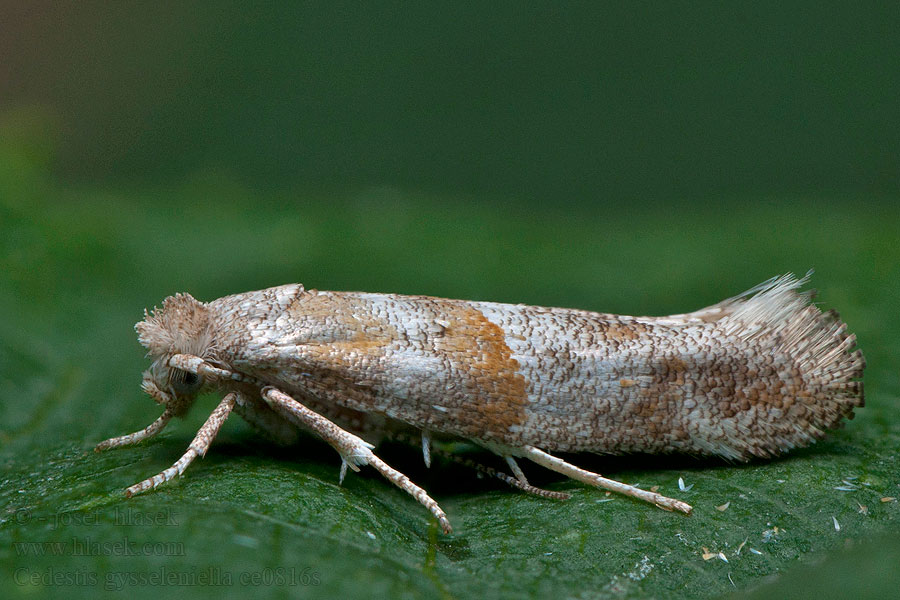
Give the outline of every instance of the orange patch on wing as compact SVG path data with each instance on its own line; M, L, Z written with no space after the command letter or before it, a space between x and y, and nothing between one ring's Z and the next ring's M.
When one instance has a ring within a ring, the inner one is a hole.
M418 316L428 314L440 326L438 331L428 333L424 342L426 352L442 357L455 374L455 389L448 390L443 412L430 415L439 430L453 431L479 439L505 441L511 439L510 427L525 422L528 400L525 379L505 340L505 331L466 302L425 297L409 298L420 303ZM311 335L303 341L303 354L321 370L318 381L309 385L334 386L350 371L364 373L377 366L382 358L393 360L393 352L407 343L406 335L373 313L370 302L348 294L311 292L296 301L288 310L298 321L309 320ZM427 389L423 398L411 397L406 410L432 410L431 404L441 396L430 397L443 390ZM355 385L342 385L343 394L368 396L370 392L361 388ZM436 424L443 419L450 419L452 423Z
M392 343L399 336L395 327L373 315L370 303L348 295L327 292L323 293L313 290L294 302L287 311L299 320L309 320L312 325L308 330L316 334L306 342L312 344L318 343L327 344L331 348L323 348L324 351L345 350L365 354L378 354L380 349Z
M286 309L299 322L307 322L308 326L304 328L307 335L303 341L301 355L306 362L305 369L316 376L305 382L305 387L318 390L322 393L339 391L339 395L357 404L354 408L359 412L372 403L372 375L379 371L379 364L390 352L390 346L395 343L399 335L395 327L373 313L371 303L349 294L308 290ZM348 406L338 410L352 410Z
M675 357L667 357L663 359L666 367L671 371L681 372L687 370L687 365L682 359Z
M610 321L605 332L606 338L610 340L619 341L631 340L635 339L647 329L644 325L636 323L627 323L614 321Z
M442 301L440 307L441 316L449 323L441 336L435 338L436 350L448 356L454 367L465 377L468 396L473 400L465 408L472 411L472 425L480 430L478 437L507 438L510 433L510 427L524 422L528 403L525 379L519 371L520 365L512 356L512 352L506 343L503 329L486 318L480 311L462 302Z

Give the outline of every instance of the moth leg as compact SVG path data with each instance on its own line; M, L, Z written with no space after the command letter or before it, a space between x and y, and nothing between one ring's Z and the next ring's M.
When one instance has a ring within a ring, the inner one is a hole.
M481 474L498 479L516 489L542 497L563 500L569 499L571 495L564 492L557 492L543 489L520 481L516 478L480 463L445 450L437 446L430 451L452 462L474 470ZM418 442L414 437L404 432L395 431L388 436L391 440L416 446Z
M220 428L234 408L237 394L231 391L222 400L197 433L184 455L169 468L154 476L127 488L125 492L126 498L134 495L156 487L182 474L197 456L204 456L218 433Z
M529 484L525 475L515 460L513 456L509 455L505 455L503 458L505 459L508 465L518 481L525 485L529 485Z
M566 500L572 497L570 494L563 492L557 492L544 489L528 484L495 469L469 459L452 454L441 452L444 457L489 476L494 477L521 491L542 497L560 500Z
M257 430L263 433L280 445L290 445L297 442L298 436L297 430L266 404L257 398L244 395L239 393L236 399L234 410L246 421ZM219 381L226 380L243 381L247 379L242 375L213 365L198 356L186 354L177 354L169 358L168 365L200 376L210 381Z
M311 410L290 396L272 387L266 387L261 390L262 396L270 406L298 424L313 430L338 451L343 461L342 471L345 471L345 464L357 472L359 467L367 464L375 468L387 479L408 493L429 510L439 522L443 531L448 534L452 531L448 518L442 509L424 490L413 483L408 477L386 464L371 451L372 445L353 434L342 429L326 418Z
M423 455L424 462L427 468L430 468L431 464L431 436L429 430L423 429L421 433L421 444Z
M112 448L121 446L132 445L154 436L164 429L175 414L172 410L166 408L162 415L144 429L133 433L108 439L96 445L94 450L98 452Z
M342 485L345 478L347 472L347 468L349 463L342 457L342 461L339 473L339 485Z
M590 485L629 496L652 503L666 510L677 510L687 514L691 513L693 507L682 501L666 497L654 492L640 489L633 486L608 479L589 471L580 468L540 450L532 446L525 446L522 450L523 455L536 463L549 469Z

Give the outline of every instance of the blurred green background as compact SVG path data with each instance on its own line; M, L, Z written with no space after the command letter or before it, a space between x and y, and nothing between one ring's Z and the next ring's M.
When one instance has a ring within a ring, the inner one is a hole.
M897 150L900 132L896 93L900 77L897 3L874 3L852 8L843 3L766 2L743 7L730 3L492 3L490 7L463 3L182 3L140 7L127 3L74 3L30 2L6 7L0 46L4 106L34 109L52 122L54 172L69 181L167 183L205 171L219 171L255 187L384 185L445 193L493 194L515 200L612 209L626 201L716 200L735 195L828 193L896 194L900 186Z
M299 580L182 588L199 597L254 590L270 596L535 597L545 594L577 598L807 594L880 596L897 587L898 503L880 499L900 496L900 368L900 102L900 5L824 3L532 3L385 4L188 2L176 4L3 2L0 14L0 532L3 597L87 596L129 580L133 597L156 597L160 587L145 578L164 569L177 573L277 574L294 567ZM295 281L321 289L355 289L563 306L630 314L679 313L721 300L776 274L813 268L823 307L839 309L867 355L867 405L853 422L821 444L774 462L737 465L683 458L578 459L611 476L686 498L698 508L688 520L528 470L539 483L575 494L567 504L526 497L445 461L425 470L414 449L388 444L383 456L435 494L457 528L452 537L441 537L417 504L369 473L337 486L335 459L313 440L286 452L260 441L234 417L208 454L176 484L125 503L121 489L166 467L179 456L216 401L207 397L190 417L147 445L97 456L89 450L99 440L146 426L159 410L137 388L145 363L131 327L145 308L180 290L204 299ZM183 544L184 551L135 556L109 551L35 556L32 542L121 542L123 533L133 541ZM127 515L169 515L177 528L116 519ZM729 558L703 560L703 547ZM679 493L679 476L696 486Z

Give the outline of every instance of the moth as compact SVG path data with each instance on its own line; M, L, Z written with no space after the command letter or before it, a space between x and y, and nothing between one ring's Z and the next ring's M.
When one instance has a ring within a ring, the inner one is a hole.
M800 289L808 280L790 275L774 278L742 294L694 312L660 317L619 316L579 310L389 294L320 291L293 284L228 296L204 304L186 293L172 296L135 326L152 364L143 374L142 389L164 408L160 417L141 431L101 442L97 451L136 443L158 434L175 417L184 416L200 392L215 390L223 396L184 454L173 466L126 489L129 498L179 476L197 456L204 456L226 418L233 412L284 444L295 440L298 429L311 430L334 448L341 458L341 475L368 464L427 508L447 534L452 530L446 514L425 491L378 457L365 432L391 423L420 433L424 458L428 464L433 434L470 440L503 457L521 488L533 491L516 460L523 458L582 482L653 503L661 508L691 513L688 503L608 479L569 463L552 453L684 453L716 456L736 461L773 456L811 443L863 405L863 355L836 312L821 312Z

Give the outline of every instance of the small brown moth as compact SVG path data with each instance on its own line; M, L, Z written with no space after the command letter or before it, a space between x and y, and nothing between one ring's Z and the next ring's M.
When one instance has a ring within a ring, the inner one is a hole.
M231 411L285 444L295 439L297 427L312 429L342 456L341 474L369 464L429 509L446 533L452 531L445 513L426 492L376 456L361 435L392 425L420 430L425 463L429 463L432 433L469 439L504 457L523 490L543 492L529 485L515 459L523 457L579 481L689 514L692 508L684 502L601 477L553 456L547 452L644 453L682 452L741 460L770 456L811 443L863 405L863 357L835 311L822 313L799 288L807 281L787 275L766 282L738 296L691 313L659 317L630 317L568 309L385 294L316 291L294 284L229 296L205 304L184 293L171 296L135 327L152 363L143 376L142 389L165 408L161 416L142 431L101 442L97 450L137 443L160 432L173 417L184 415L200 391L217 389L224 397L174 466L125 490L128 497L155 487L181 474L198 455L203 456Z

